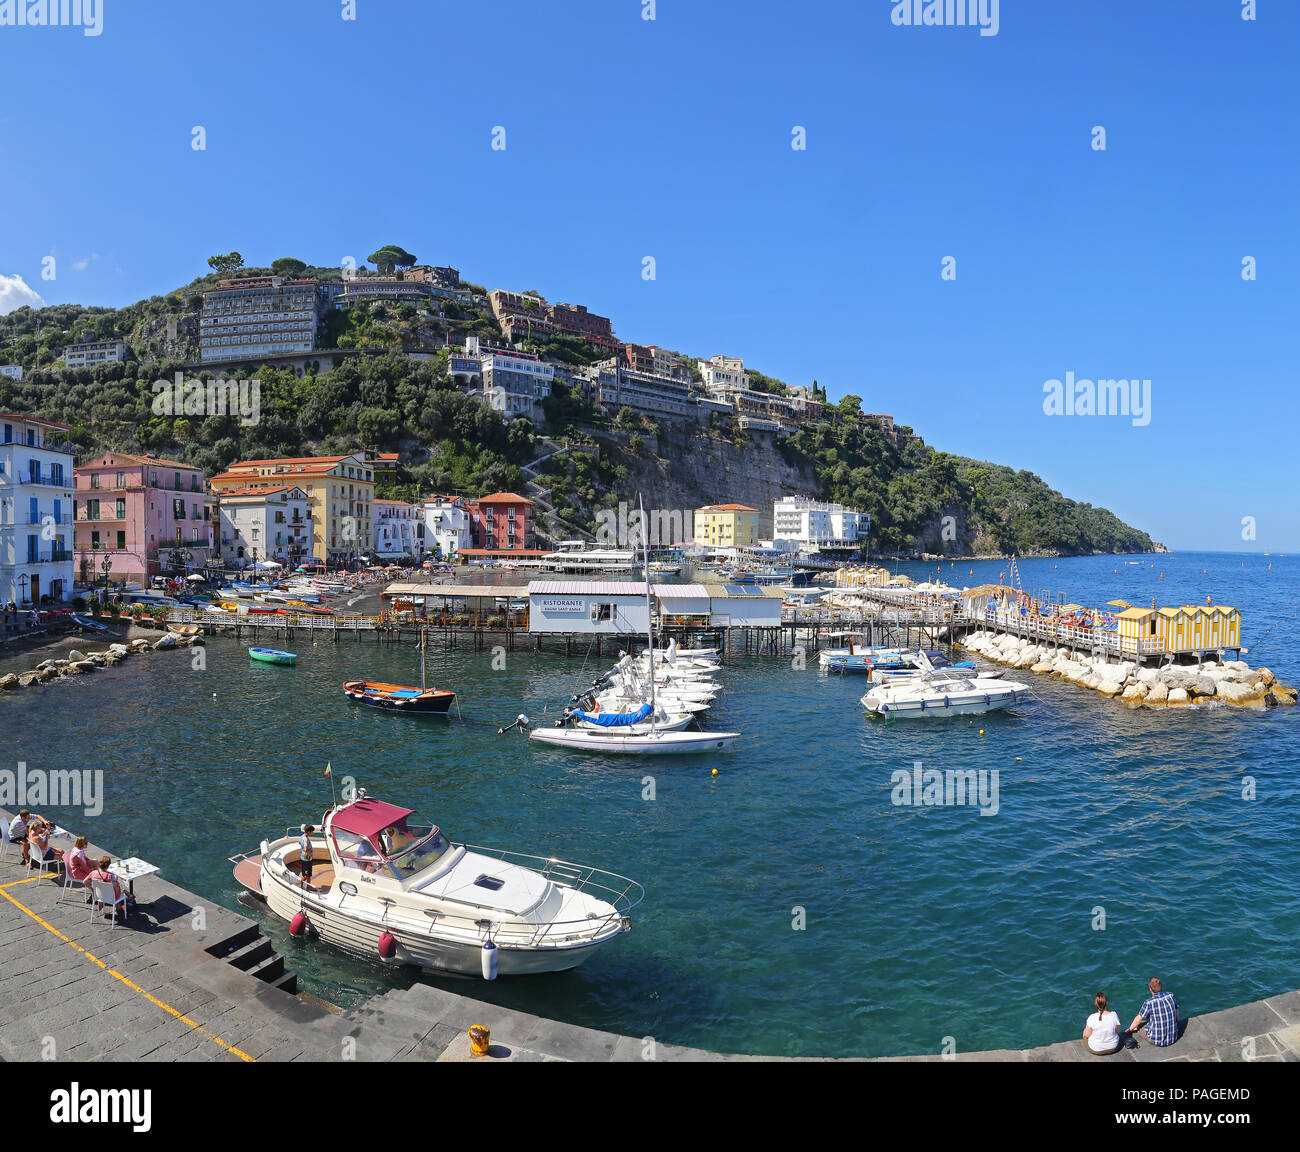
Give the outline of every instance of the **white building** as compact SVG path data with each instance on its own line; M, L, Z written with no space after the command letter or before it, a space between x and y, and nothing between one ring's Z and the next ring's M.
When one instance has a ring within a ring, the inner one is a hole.
M647 635L649 618L645 582L599 581L531 581L527 588L529 604L529 631L535 633L626 635L631 643Z
M710 594L711 608L710 625L714 627L775 627L781 624L784 593L777 588L758 585L707 585Z
M72 538L74 516L73 447L63 437L70 429L64 425L16 414L0 414L0 602L32 607L70 597L74 578Z
M104 363L125 361L127 345L120 341L100 341L73 345L65 349L64 358L67 369L93 367Z
M437 550L443 559L449 559L472 546L469 511L460 497L436 496L424 502L423 509L426 548Z
M705 390L709 392L740 391L748 390L749 378L744 369L743 358L733 358L717 355L706 361L698 361L697 366L703 377Z
M853 548L870 533L870 514L846 509L838 503L819 502L803 496L793 496L774 501L773 546L780 548L785 541L794 542L803 550L817 550L823 548Z
M0 374L18 381L22 381L24 374L24 368L20 365L0 365Z
M540 423L544 417L542 401L551 395L554 375L554 368L535 355L512 351L488 350L481 358L482 395L492 406L509 420L526 416L535 423Z
M221 557L235 567L243 567L256 561L273 560L291 568L313 555L313 531L310 500L305 490L296 486L266 488L244 488L220 492Z
M426 547L427 532L423 506L395 500L377 499L373 501L374 555L381 559L415 559L423 557Z

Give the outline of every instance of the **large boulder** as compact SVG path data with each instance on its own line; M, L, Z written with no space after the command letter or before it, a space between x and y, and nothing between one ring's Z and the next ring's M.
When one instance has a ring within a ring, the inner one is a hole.
M1105 680L1100 680L1096 686L1096 690L1105 697L1113 697L1121 693L1124 689L1124 684L1116 680L1107 679Z
M1169 690L1167 704L1171 706L1186 705L1190 703L1190 698L1186 689L1181 687L1177 687Z
M10 673L0 677L0 690L11 690L19 687L19 678L16 674Z
M1197 677L1192 689L1196 696L1215 696L1217 691L1216 681L1211 677L1207 675L1202 675Z
M154 650L169 649L173 649L177 647L179 639L174 633L166 632L152 646Z
M86 660L86 655L79 650L74 648L68 652L67 658L69 662L77 662Z
M1266 688L1271 686L1277 681L1275 676L1267 667L1262 667L1257 671Z
M1124 690L1121 696L1121 700L1125 703L1131 706L1135 706L1143 702L1147 694L1147 690L1145 686L1139 683L1135 683L1127 686Z
M107 651L118 656L124 658L129 654L129 648L125 645L121 643L112 643L109 647Z
M1219 686L1219 697L1228 703L1240 706L1248 707L1263 708L1266 702L1266 691L1262 684L1256 685L1247 685L1226 681Z
M1150 687L1144 702L1148 704L1165 704L1168 702L1169 690L1163 682L1157 680Z

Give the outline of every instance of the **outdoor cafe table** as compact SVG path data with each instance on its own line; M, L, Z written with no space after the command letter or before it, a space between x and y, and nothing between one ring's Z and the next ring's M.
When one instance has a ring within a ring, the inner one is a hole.
M120 881L126 882L130 893L134 896L133 885L134 880L145 876L158 873L160 868L136 857L116 861L110 865L109 871Z

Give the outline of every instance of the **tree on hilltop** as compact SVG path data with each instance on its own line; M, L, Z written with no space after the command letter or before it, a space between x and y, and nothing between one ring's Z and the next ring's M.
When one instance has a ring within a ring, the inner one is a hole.
M244 259L237 250L226 254L215 255L208 258L207 263L214 271L223 276L227 276L237 271L244 266Z
M295 258L285 257L274 260L271 265L271 270L274 275L292 278L300 276L308 267L305 262Z
M375 264L380 273L386 275L391 275L396 268L409 268L415 264L417 258L399 245L389 244L382 247L367 257L369 263Z

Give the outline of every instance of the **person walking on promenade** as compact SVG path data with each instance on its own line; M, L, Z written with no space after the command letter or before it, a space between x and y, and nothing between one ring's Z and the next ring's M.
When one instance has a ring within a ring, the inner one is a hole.
M1162 991L1162 981L1157 977L1152 977L1148 984L1150 995L1140 1008L1128 1031L1135 1032L1145 1025L1148 1041L1158 1047L1165 1047L1173 1044L1179 1037L1179 1012L1176 999L1172 993Z

